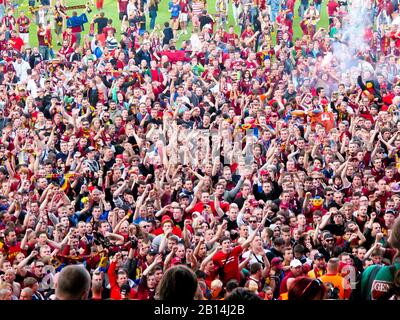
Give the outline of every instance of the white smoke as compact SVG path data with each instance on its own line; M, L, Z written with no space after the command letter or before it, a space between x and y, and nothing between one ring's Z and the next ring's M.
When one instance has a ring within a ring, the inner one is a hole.
M360 59L360 56L364 56L365 53L368 53L369 45L365 37L365 33L367 28L371 27L373 22L365 0L352 1L354 2L348 7L348 12L344 18L343 18L341 27L339 31L340 36L340 40L332 42L333 59L336 63L336 67L340 70L342 74L347 73L355 68L359 69L357 73L352 72L351 77L356 78L365 64L365 60ZM330 59L332 57L325 57Z

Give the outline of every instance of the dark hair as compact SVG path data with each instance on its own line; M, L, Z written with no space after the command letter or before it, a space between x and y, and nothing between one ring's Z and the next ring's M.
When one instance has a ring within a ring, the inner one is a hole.
M302 277L295 279L291 287L288 292L288 300L323 300L326 292L326 288L322 281L318 279L313 279L306 277Z
M276 238L273 242L273 243L275 247L280 246L285 244L285 242L283 238L280 237Z
M251 291L247 289L240 287L236 288L225 298L225 301L254 301L261 300L261 299L258 295Z
M251 263L250 270L251 275L256 274L260 269L261 271L262 267L260 263L257 262L252 264Z
M158 299L165 301L193 301L197 288L198 283L197 278L195 274L192 270L187 267L183 265L178 265L172 267L166 271L158 287Z
M303 254L305 251L305 249L303 245L299 244L298 244L294 246L293 251L294 253L298 253Z
M237 280L236 279L232 279L228 281L226 285L226 292L229 293L230 293L235 289L239 287L239 284Z

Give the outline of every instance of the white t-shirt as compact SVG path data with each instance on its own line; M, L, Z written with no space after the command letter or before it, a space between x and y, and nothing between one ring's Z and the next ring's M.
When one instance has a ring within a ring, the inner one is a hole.
M256 262L263 264L264 262L263 257L260 255L259 254L255 255L252 253L252 256L249 262L249 265L252 265L254 263L258 263ZM249 257L250 253L250 251L246 251L246 252L242 254L242 258L245 259L247 259ZM267 253L267 250L264 249L264 252Z

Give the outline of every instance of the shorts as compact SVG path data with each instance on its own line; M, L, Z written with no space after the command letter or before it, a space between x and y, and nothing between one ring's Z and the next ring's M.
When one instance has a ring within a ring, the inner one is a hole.
M119 20L122 21L124 16L127 16L127 12L119 12Z
M181 13L179 17L179 21L182 22L187 22L188 20L188 13Z

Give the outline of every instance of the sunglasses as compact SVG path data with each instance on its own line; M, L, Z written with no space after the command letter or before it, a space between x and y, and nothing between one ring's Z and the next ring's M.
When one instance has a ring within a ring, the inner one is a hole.
M253 223L257 223L257 221L255 220L251 220L248 222Z

